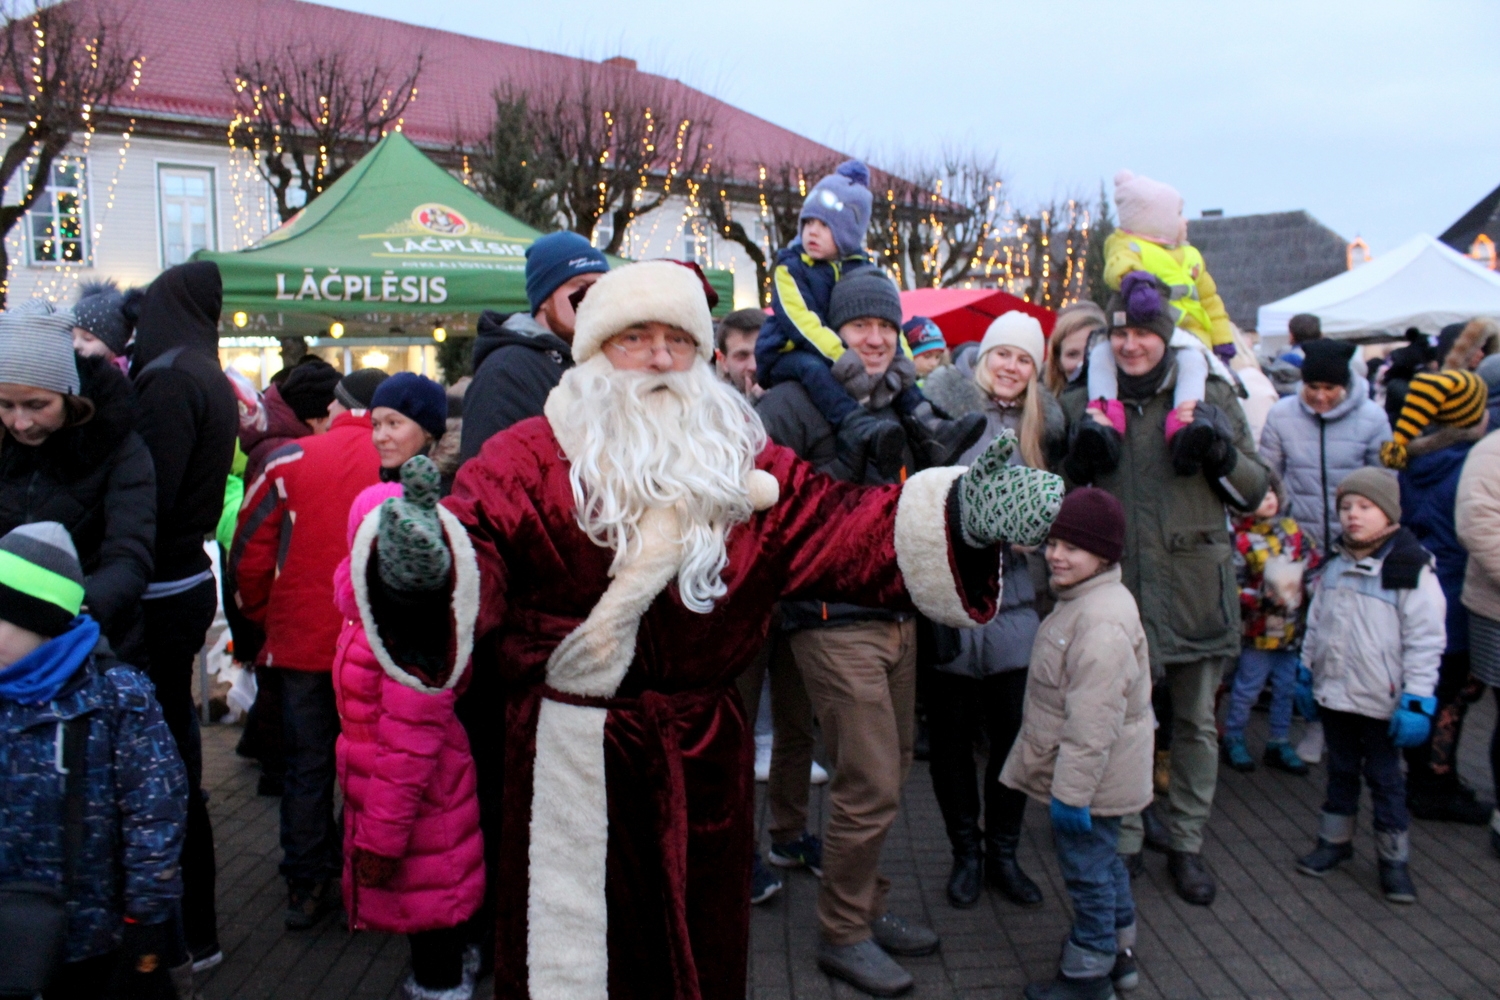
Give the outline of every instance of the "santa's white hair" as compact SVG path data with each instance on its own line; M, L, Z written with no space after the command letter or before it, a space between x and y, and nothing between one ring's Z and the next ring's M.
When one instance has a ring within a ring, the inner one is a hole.
M767 442L761 421L741 395L717 378L708 363L697 358L688 371L663 373L619 370L601 353L565 372L563 382L575 402L562 417L558 436L578 443L570 449L570 479L580 528L598 545L615 549L612 576L640 550L639 522L646 509L676 507L682 532L683 554L677 578L680 597L688 609L706 614L726 591L721 576L727 562L725 541L729 529L749 518L753 509L748 482L756 459Z

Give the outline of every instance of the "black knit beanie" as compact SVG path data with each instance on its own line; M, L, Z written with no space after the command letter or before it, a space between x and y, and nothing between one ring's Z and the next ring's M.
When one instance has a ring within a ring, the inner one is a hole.
M322 361L301 363L294 368L279 389L282 398L293 411L299 419L306 421L327 416L329 406L335 398L335 389L342 375L332 366Z

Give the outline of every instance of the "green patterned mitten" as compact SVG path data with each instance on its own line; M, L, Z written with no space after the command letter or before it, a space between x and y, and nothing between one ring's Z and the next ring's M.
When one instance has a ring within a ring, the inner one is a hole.
M441 587L448 577L452 560L436 508L440 494L440 472L430 458L418 454L400 467L404 496L388 498L381 504L378 532L379 573L382 581L391 589L406 591L428 591Z
M959 479L960 523L965 542L972 547L982 548L1004 541L1012 544L1033 546L1043 544L1060 507L1064 492L1063 479L1049 472L1007 463L1015 445L1014 433L1006 431L995 439Z

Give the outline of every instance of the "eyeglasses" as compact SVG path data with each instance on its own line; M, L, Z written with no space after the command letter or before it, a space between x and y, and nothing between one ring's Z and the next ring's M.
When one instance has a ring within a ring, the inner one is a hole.
M663 333L650 334L640 331L627 330L611 338L605 345L624 356L636 359L646 359L664 347L673 358L681 360L691 357L697 350L697 341L685 332L675 330Z

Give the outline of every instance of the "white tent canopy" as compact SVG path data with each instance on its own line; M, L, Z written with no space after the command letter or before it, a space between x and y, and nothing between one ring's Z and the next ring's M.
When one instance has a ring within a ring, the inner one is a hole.
M1304 312L1319 316L1323 334L1350 339L1386 334L1399 336L1410 326L1435 335L1443 326L1481 316L1500 318L1500 276L1424 233L1362 266L1259 308L1257 326L1260 335L1286 335L1290 317Z

